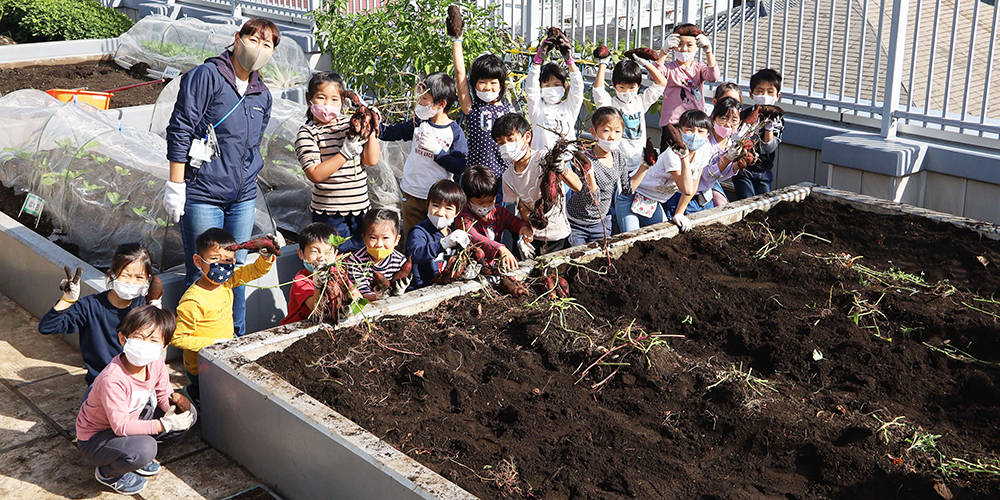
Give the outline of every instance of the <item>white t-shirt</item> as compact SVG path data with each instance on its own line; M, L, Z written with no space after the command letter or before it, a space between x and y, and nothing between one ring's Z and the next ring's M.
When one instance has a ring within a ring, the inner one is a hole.
M636 190L640 194L658 202L665 202L678 191L672 172L681 172L681 158L669 147L665 152L661 153L657 161L647 172L644 178ZM694 152L694 156L689 163L693 179L699 179L702 170L708 163L712 155L712 148L706 144Z
M562 133L564 138L572 140L577 138L576 124L584 98L583 78L581 71L569 72L570 86L565 99L554 105L549 104L541 99L541 90L539 78L541 66L533 63L529 69L525 85L525 93L528 109L529 119L532 124L532 136L531 149L538 151L546 151L552 148L560 136L546 129L554 130Z
M503 196L504 201L513 200L523 201L529 208L534 208L535 204L541 197L540 187L542 171L540 162L546 153L545 151L532 151L528 165L523 172L515 172L515 167L508 168L502 176ZM558 200L556 204L546 215L549 225L544 229L533 228L534 237L543 241L555 241L569 236L570 229L566 213L561 178L559 178ZM520 215L520 211L515 208L517 214Z
M245 94L249 84L249 82L245 80L241 80L238 78L236 78L236 85L238 93L241 96Z
M439 180L452 178L452 174L435 161L435 155L419 146L422 135L429 134L436 140L441 147L441 151L448 152L461 129L455 121L441 127L428 120L420 123L413 132L411 153L407 157L403 167L401 186L402 191L417 198L426 200L431 186Z
M625 125L621 144L619 149L626 159L626 167L631 175L637 170L642 161L642 153L646 143L647 133L646 129L645 114L648 110L663 94L664 87L656 85L652 85L627 104L616 97L612 97L605 86L599 87L593 87L593 96L594 102L597 107L611 106L621 111L625 120Z

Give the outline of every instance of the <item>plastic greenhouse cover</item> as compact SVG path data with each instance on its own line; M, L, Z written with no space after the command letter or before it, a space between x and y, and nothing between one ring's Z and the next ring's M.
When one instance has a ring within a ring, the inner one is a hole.
M210 24L194 18L173 19L163 15L152 15L141 19L127 32L119 37L120 45L115 55L115 62L126 69L140 62L147 63L157 77L169 66L185 72L203 63L206 59L217 56L233 43L234 35L241 27L227 24ZM306 84L311 75L311 70L306 57L300 45L289 39L277 45L271 60L259 71L267 85L274 88L283 88Z
M154 133L123 126L89 104L62 103L42 91L27 89L0 96L0 119L4 124L5 133L0 135L0 182L19 191L31 191L46 200L45 212L65 233L64 240L79 246L81 258L97 267L107 267L118 244L139 241L149 248L155 262L161 270L183 263L183 250L179 231L165 213L161 201L169 171L165 140ZM259 194L253 234L259 235L275 231L274 224L267 215L264 202Z

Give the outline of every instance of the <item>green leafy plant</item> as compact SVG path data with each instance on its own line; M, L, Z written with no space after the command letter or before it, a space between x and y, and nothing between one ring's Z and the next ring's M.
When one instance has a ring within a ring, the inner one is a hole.
M117 173L122 176L126 176L130 175L131 171L130 169L125 168L116 165L114 168Z
M105 194L107 199L113 206L117 206L126 203L128 200L121 197L120 193L116 192L109 192Z
M89 192L96 192L105 189L105 187L98 184L93 184L84 179L82 182L84 189Z
M9 34L17 43L102 38L116 38L132 27L133 22L126 16L93 0L0 0L0 33Z

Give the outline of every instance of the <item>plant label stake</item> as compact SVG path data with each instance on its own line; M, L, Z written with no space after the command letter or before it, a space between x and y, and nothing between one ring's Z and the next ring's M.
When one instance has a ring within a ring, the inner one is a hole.
M171 66L167 66L163 72L162 79L174 79L180 75L180 70Z
M18 218L23 212L36 217L35 229L38 226L45 202L42 198L32 193L28 193L19 213Z

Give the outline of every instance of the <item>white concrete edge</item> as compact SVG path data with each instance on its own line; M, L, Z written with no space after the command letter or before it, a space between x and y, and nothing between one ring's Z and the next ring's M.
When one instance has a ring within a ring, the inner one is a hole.
M0 46L0 67L6 67L33 66L49 64L49 60L67 60L76 58L87 59L97 59L110 56L116 52L120 43L117 38L107 38L105 39L93 39L31 43Z

